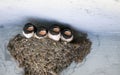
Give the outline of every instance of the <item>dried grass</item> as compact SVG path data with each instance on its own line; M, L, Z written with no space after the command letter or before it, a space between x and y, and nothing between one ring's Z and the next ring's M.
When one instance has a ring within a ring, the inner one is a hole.
M48 38L41 39L39 40L35 38L33 38L27 39L22 36L19 34L14 37L14 38L10 40L8 45L8 49L12 56L19 62L19 66L25 68L25 75L59 75L59 74L62 70L66 68L74 61L78 63L81 62L90 51L91 43L86 37L82 38L80 38L79 42L75 43L69 43L65 44L64 42L60 41L61 42L56 42Z

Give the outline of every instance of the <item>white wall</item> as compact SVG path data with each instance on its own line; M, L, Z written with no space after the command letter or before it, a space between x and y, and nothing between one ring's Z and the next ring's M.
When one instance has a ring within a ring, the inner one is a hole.
M118 33L120 32L120 0L0 0L0 24L6 25L8 24L10 25L11 23L22 22L26 16L31 16L43 18L56 20L62 22L68 23L69 24L74 25L74 27L87 31L91 32L95 32Z
M55 20L66 23L70 24L75 27L79 29L81 29L88 32L92 32L96 33L95 35L90 33L88 37L89 37L92 42L91 52L81 64L75 65L73 62L70 68L69 66L68 69L64 70L61 75L111 75L119 75L120 73L120 24L120 0L0 0L0 75L22 75L21 72L23 73L23 69L21 69L17 66L18 64L14 61L13 60L8 53L7 46L8 41L9 43L10 38L15 36L16 34L20 33L23 25L21 24L27 23L26 18L30 17L43 18L50 20ZM99 34L98 33L98 32L103 32Z

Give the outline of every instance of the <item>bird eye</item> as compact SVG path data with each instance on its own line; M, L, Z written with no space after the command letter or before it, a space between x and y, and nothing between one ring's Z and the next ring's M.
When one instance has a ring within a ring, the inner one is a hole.
M60 29L58 28L54 28L53 31L56 32L60 32Z
M29 31L33 31L34 29L34 27L32 26L30 27L28 27L27 30Z
M72 33L69 31L65 31L64 34L70 36Z
M44 30L43 30L38 33L41 35L45 35L47 32Z

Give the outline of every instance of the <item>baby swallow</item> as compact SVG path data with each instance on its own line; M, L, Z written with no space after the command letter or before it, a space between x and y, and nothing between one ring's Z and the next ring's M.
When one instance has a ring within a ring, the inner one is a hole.
M23 35L27 38L31 38L33 36L36 29L36 28L33 24L29 23L25 24L25 26L23 28L23 32L22 30Z
M48 37L53 40L55 41L59 41L60 39L61 32L59 31L61 30L59 25L53 24L55 25L50 26L48 30Z
M72 30L68 28L64 29L61 31L61 40L65 42L71 42L73 39L74 38Z
M48 34L47 29L47 28L43 26L39 26L41 27L38 27L36 32L34 36L35 38L40 39L47 37L47 32Z

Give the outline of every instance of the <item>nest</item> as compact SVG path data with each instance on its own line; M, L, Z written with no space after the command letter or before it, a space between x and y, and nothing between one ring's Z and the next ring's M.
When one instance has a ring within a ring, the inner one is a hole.
M19 63L19 67L23 67L25 72L25 75L59 75L61 71L66 68L74 61L78 63L81 62L90 51L91 43L86 37L80 39L78 43L67 43L67 44L61 41L57 42L52 40L48 38L41 39L39 40L33 37L29 39L27 39L20 34L19 34L14 37L14 38L9 41L8 45L8 49L10 53Z

